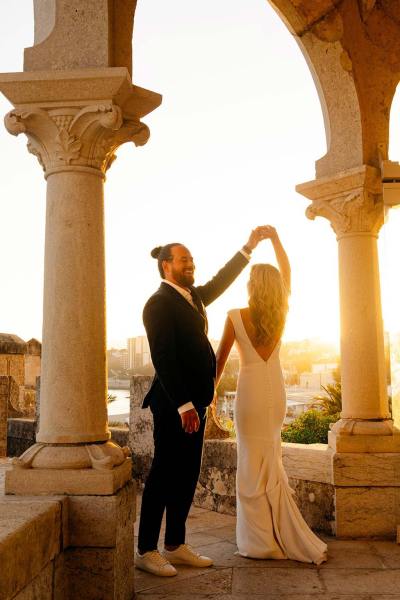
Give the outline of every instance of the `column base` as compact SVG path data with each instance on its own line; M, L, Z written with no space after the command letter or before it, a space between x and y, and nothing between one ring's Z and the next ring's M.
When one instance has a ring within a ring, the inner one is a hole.
M12 469L6 472L5 489L5 494L34 495L54 495L65 494L106 495L113 494L131 479L131 467L130 450L126 447L122 448L113 442L73 445L54 445L37 443L32 446L18 458L12 458Z
M395 453L400 452L400 431L395 427L391 419L378 420L348 419L340 419L332 428L328 436L328 444L335 452L364 453L382 452L385 453Z
M122 447L111 441L106 442L78 444L54 444L36 443L25 451L20 457L11 460L14 469L79 469L92 468L96 470L109 470L123 463L126 457L130 456L131 453L128 447Z
M75 469L39 468L14 468L6 472L5 481L5 494L30 495L113 495L131 479L132 465L130 458L125 458L123 463L110 469L104 470L99 470L92 468Z

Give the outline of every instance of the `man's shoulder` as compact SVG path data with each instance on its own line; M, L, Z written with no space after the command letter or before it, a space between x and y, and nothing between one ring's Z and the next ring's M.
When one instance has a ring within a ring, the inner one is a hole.
M167 286L165 284L161 284L159 288L151 295L145 304L144 309L154 306L168 304L170 301L170 296L168 292Z

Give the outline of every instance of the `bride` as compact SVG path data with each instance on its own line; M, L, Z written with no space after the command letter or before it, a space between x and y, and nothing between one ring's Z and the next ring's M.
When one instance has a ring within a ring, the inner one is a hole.
M286 398L279 356L280 345L288 308L288 297L290 290L290 263L274 227L265 226L264 237L271 240L280 270L268 264L257 264L252 267L248 284L249 307L229 310L221 340L217 353L217 381L220 378L233 343L237 345L240 358L240 366L235 407L235 423L238 455L236 484L237 494L237 543L239 554L246 557L265 559L291 559L319 564L326 559L327 546L307 526L294 500L281 459L281 428L286 412Z

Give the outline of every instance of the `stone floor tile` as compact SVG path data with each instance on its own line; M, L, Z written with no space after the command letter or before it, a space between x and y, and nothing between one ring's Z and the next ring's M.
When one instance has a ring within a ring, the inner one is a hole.
M224 569L218 570L209 568L208 572L200 574L189 579L168 578L169 581L162 585L144 590L140 590L136 587L137 592L141 591L142 596L153 600L156 594L167 597L184 596L186 594L188 599L198 595L201 597L209 597L219 600L222 595L231 593L232 577L232 569Z
M205 531L193 532L189 532L186 537L186 542L196 549L201 546L205 546L210 545L217 543L221 541L219 537L214 536L210 531L206 530ZM236 551L236 545L235 548Z
M381 568L384 566L383 561L369 541L341 540L330 539L328 542L328 560L319 567L323 569L336 568L346 568L351 567L352 569L359 568Z
M347 594L328 594L324 592L323 593L307 594L299 593L301 594L270 594L266 591L261 594L239 594L223 595L217 600L400 600L400 594L391 595L381 594L376 595L354 594L349 595ZM194 599L191 597L187 596L188 600L204 599L204 596L199 596ZM176 595L172 600L177 600ZM156 600L158 596L154 596L154 600Z
M278 594L280 595L264 593L260 594L224 594L218 597L218 600L400 600L400 594L390 595L385 595L378 594L370 595L360 594L343 595L319 593L315 594ZM215 595L211 594L193 594L188 592L176 595L162 594L157 593L151 596L151 600L215 600ZM140 593L136 595L136 600L149 600L149 595Z
M236 543L236 539L235 524L232 525L220 526L212 528L212 535L221 539L226 540L232 543Z
M377 595L384 593L388 595L393 594L400 594L400 569L350 569L321 569L320 574L321 578L325 585L328 592L339 594L352 594Z
M236 518L229 515L225 515L211 511L206 511L203 509L197 509L195 507L191 511L187 520L186 529L188 533L192 532L203 531L208 529L210 530L218 527L229 526L235 529Z
M172 596L168 593L162 593L160 594L156 593L151 596L151 600L169 600L171 597L174 600L215 600L216 596L213 594L208 594L194 595L188 592L181 594L175 594ZM139 592L135 596L135 600L150 600L150 596L146 593ZM225 597L229 599L232 597L224 595L219 597L218 596L218 600Z
M177 566L178 572L176 576L168 578L159 577L135 568L135 590L142 592L149 589L152 589L179 581L194 578L202 574L210 573L211 569L214 573L214 568L210 569L209 567L201 569L195 569L185 566Z
M302 569L314 568L314 565L310 564L300 563L296 561L286 560L276 560L254 559L243 557L237 554L237 545L226 540L220 540L214 543L197 547L196 550L202 554L213 558L215 567L219 568L223 567L268 568L304 568Z
M4 493L5 475L6 470L10 468L11 467L9 458L2 458L4 457L0 458L0 496L5 494Z
M209 533L207 529L206 531L189 532L186 537L186 543L197 549L200 546L204 546L220 542L221 539ZM160 537L159 544L158 546L160 551L162 551L164 547L162 534ZM134 541L135 549L137 549L138 536L134 535ZM235 548L236 551L236 545Z
M400 545L395 543L394 541L372 541L370 543L374 550L381 559L385 567L390 568L400 568Z
M234 569L232 583L232 593L235 594L262 595L279 595L283 591L287 594L320 594L324 592L325 588L319 577L318 571L316 567L312 569L276 568L267 568L238 568Z

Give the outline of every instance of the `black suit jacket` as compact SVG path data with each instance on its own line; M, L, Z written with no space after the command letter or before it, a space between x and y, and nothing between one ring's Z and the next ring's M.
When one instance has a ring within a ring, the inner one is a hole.
M156 374L151 387L143 402L143 408L150 406L153 410L166 404L176 409L190 400L199 412L203 412L213 399L216 370L215 354L207 337L207 320L205 308L226 290L249 262L239 251L206 285L191 288L192 295L198 310L192 307L177 290L163 281L157 292L150 297L144 308L143 319L150 347L151 355Z

